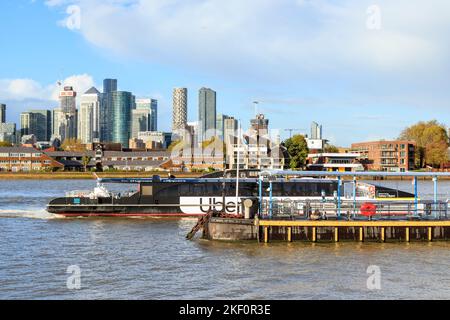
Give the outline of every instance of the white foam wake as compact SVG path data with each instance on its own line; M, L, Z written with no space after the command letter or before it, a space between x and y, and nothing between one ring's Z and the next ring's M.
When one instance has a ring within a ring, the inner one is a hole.
M40 208L26 210L14 209L10 208L12 209L0 209L0 218L21 218L38 219L47 220L60 218L60 217L48 212L44 209L38 209Z

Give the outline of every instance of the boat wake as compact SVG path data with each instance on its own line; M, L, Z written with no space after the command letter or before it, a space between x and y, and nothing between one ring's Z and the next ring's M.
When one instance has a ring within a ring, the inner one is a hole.
M36 208L37 209L22 210L14 209L10 208L12 209L0 209L0 218L22 218L35 219L48 220L61 218L58 216L48 212L44 209Z

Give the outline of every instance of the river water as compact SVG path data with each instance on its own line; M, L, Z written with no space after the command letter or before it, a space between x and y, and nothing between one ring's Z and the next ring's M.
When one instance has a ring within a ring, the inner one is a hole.
M200 240L186 241L185 237L197 220L189 219L168 220L158 219L57 219L45 211L45 205L52 198L64 195L66 191L94 188L95 181L0 181L0 299L346 299L450 299L450 243L443 242L425 243L341 243L337 244L279 243L265 245L254 243L219 243ZM422 198L432 197L432 183L421 182L419 190ZM441 182L439 191L440 199L450 198L450 182ZM381 285L367 286L369 266L379 277ZM412 191L411 182L388 182L388 184L406 191ZM80 284L80 289L73 289L72 283Z

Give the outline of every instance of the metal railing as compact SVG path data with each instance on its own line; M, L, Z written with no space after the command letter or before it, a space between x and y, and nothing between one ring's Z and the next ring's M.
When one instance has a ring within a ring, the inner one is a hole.
M413 201L406 202L388 201L384 202L378 200L370 203L375 206L371 216L362 215L362 207L369 202L355 201L342 201L339 206L336 201L325 201L293 200L287 199L285 200L278 200L270 202L270 200L263 200L261 207L260 219L290 219L294 220L298 219L319 220L331 219L354 220L409 220L413 219L426 220L439 220L448 219L449 206L449 202L420 201L417 204Z

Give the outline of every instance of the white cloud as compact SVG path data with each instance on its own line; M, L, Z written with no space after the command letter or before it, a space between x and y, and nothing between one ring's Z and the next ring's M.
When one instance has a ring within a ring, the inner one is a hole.
M60 88L56 81L52 84L42 84L32 79L0 79L0 100L5 101L23 101L27 100L50 101L58 101L58 99ZM61 82L63 86L73 86L74 90L82 94L87 91L90 87L94 86L94 81L91 75L85 74L80 75L74 75L67 78Z
M206 71L221 71L243 75L250 73L274 75L281 72L282 76L297 77L314 69L314 73L335 70L362 71L386 73L422 71L424 66L435 70L448 60L448 43L446 31L450 26L450 2L443 0L422 1L418 0L377 1L382 13L381 31L371 31L366 28L367 10L373 1L349 0L334 1L316 0L108 0L74 0L69 2L80 5L82 18L81 33L92 44L123 56L165 63L201 68ZM62 0L47 1L52 6L68 3Z

